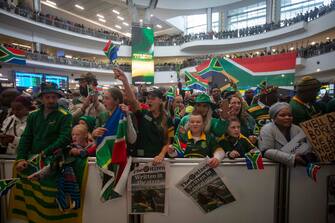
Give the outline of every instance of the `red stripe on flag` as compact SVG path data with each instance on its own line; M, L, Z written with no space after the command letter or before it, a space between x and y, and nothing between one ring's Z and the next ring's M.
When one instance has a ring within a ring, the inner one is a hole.
M264 169L264 165L263 162L262 157L260 154L257 159L257 163L258 169Z
M18 49L17 49L10 47L6 47L7 49L8 50L14 54L16 54L18 56L25 56L25 51Z
M127 154L126 143L124 139L118 142L115 142L112 157L112 161L110 162L114 164L118 164L125 163L127 160Z
M250 70L254 72L267 72L284 70L288 70L295 69L296 61L296 57L297 53L295 52L288 52L290 53L285 53L276 55L264 56L252 58L236 58L232 59L233 61Z
M208 68L210 64L210 60L207 60L205 61L199 65L195 67L196 71L198 72L203 70L207 68L207 66Z
M210 82L206 79L202 78L202 77L197 75L197 76L194 75L195 78L200 82L208 84Z
M108 51L110 46L112 43L112 42L110 39L106 44L103 50L105 52L107 52Z

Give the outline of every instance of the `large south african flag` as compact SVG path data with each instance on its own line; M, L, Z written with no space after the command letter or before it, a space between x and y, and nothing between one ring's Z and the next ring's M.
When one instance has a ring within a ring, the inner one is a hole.
M10 47L6 47L2 45L0 45L0 62L8 63L21 64L26 64L26 59L25 52L22 50L17 49Z
M215 57L202 63L196 67L197 73L203 78L207 79L211 78L211 85L216 85L224 90L228 86L230 81L236 83L239 89L248 89L256 86L261 82L266 80L269 85L286 86L292 86L294 81L295 68L296 62L296 52L291 52L275 55L263 56L252 58L236 58L232 59L226 58L219 58Z

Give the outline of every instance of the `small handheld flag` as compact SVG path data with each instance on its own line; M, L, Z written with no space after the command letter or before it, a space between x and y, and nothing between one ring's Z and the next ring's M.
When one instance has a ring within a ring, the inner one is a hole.
M259 151L255 151L257 152L249 152L245 154L246 164L248 169L264 169L264 167L261 152Z
M119 49L119 47L113 44L111 40L109 40L105 46L103 50L105 54L109 59L112 63L116 58L117 60L117 53Z
M178 157L183 158L184 156L184 155L187 145L186 143L180 141L178 136L176 134L174 137L174 142L172 146L173 146L173 147L176 151L178 155Z
M171 101L176 97L177 93L177 87L175 86L170 86L166 93L166 97L168 101Z
M306 167L307 174L311 179L312 177L312 180L316 182L317 181L317 177L316 179L319 170L320 170L321 167L318 165L312 163L308 163Z
M8 179L0 180L0 197L5 196L9 191L20 179L18 178L11 178L13 179Z

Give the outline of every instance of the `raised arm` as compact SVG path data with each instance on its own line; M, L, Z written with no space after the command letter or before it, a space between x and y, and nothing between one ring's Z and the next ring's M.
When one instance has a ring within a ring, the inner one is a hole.
M129 98L130 105L134 113L135 112L138 110L140 110L139 102L137 100L134 93L131 88L127 78L125 74L121 69L117 68L115 68L114 70L113 68L114 75L115 73L115 78L121 81L122 81L125 91L125 93Z

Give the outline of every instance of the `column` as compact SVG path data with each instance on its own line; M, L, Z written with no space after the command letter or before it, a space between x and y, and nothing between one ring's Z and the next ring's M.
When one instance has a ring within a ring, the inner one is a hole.
M32 52L37 51L37 52L41 52L41 47L42 49L41 44L42 43L34 42L32 44Z
M274 20L272 19L273 13L272 13L273 11L273 1L275 0L266 0L266 23L270 23Z
M41 1L39 0L33 0L33 7L34 13L35 11L38 15L41 11Z
M223 22L223 15L222 11L219 11L219 17L218 26L218 30L219 32L223 30L223 26L222 28L223 24L222 26Z
M273 2L273 14L272 18L274 22L275 23L279 23L281 19L281 0L272 0Z
M281 0L266 0L266 22L269 23L273 22L276 23L280 22L280 16Z
M207 32L211 32L212 30L212 8L207 8Z
M225 10L221 12L223 13L222 17L222 30L224 31L228 30L229 26L228 28L228 10Z

